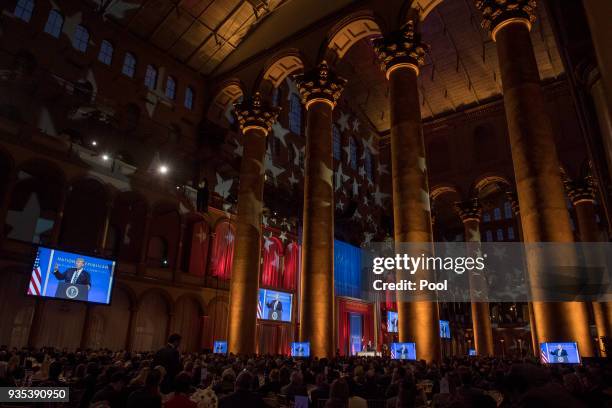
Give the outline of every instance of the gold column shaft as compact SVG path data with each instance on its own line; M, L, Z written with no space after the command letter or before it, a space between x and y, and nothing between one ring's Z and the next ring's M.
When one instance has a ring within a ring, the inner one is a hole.
M504 101L517 188L524 239L525 243L550 242L574 242L559 171L559 164L552 127L546 109L528 26L520 22L506 24L496 32L497 49L504 96ZM533 301L533 307L539 341L577 341L582 355L593 356L593 347L589 332L587 308L585 302L551 302ZM538 271L532 266L538 264L538 258L529 260L529 275L531 280L538 279Z
M425 154L416 70L406 66L388 71L390 95L391 144L394 232L396 243L431 243L433 234L429 206L429 190L425 162ZM404 302L398 301L398 320L399 338L401 342L416 342L417 358L433 362L440 360L439 317L437 303L433 301L422 301Z
M229 351L236 354L245 354L256 353L256 321L261 243L261 218L263 205L264 173L264 160L266 149L266 134L263 128L253 127L244 130L244 147L240 173L237 214L237 223L232 275L230 284L229 327L228 347Z
M303 226L300 325L299 335L300 341L311 341L311 355L317 357L330 357L334 355L334 271L333 267L334 257L333 247L334 243L334 196L332 180L333 175L332 154L332 122L333 104L323 100L310 103L307 109L307 116Z

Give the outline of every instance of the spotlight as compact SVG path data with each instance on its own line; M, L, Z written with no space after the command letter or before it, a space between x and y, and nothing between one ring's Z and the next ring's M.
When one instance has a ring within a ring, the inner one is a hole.
M97 146L97 141L93 140L92 142L91 140L91 145L93 146Z
M107 154L103 154L102 156L102 160L107 161L110 159L109 155Z
M158 168L158 172L161 174L166 174L169 170L167 166L165 165L160 165Z

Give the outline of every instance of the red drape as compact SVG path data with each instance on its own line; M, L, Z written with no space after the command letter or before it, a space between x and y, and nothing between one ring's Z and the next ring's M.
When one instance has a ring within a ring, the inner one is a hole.
M277 354L290 355L290 344L293 340L292 331L292 325L285 324L257 322L257 337L258 341L257 346L257 354Z
M363 343L366 344L370 341L374 344L373 310L372 304L354 301L347 299L340 298L338 301L338 344L337 346L340 351L340 355L347 355L349 346L350 328L349 313L358 313L362 315L363 323Z
M205 273L206 263L208 255L208 242L209 228L206 221L201 221L193 224L192 231L191 247L189 267L189 273L198 276L203 276Z
M299 269L300 257L300 248L298 244L294 242L288 245L285 252L284 262L283 281L283 288L290 290L296 290L297 278Z
M268 287L280 288L282 281L281 276L282 254L282 243L276 237L269 238L265 237L263 241L263 246L262 250L263 256L263 265L261 279L261 286Z
M215 237L212 250L210 274L223 279L230 279L231 275L233 258L235 233L234 228L228 221L223 221L218 224L215 229Z

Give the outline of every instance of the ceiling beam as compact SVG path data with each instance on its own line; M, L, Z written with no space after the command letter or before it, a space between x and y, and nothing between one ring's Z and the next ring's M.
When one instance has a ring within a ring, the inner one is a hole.
M193 19L189 25L179 36L165 51L169 51L174 48L187 32L194 26L196 22L202 25L212 32L214 30L200 20L200 19L209 8L213 4L214 0L210 0L208 4L204 8L197 16L193 16L190 12L189 14Z
M178 15L179 11L179 7L183 0L175 0L174 4L161 20L154 28L149 34L147 37L147 41L150 41L160 30L167 22L168 19L174 11L176 11Z

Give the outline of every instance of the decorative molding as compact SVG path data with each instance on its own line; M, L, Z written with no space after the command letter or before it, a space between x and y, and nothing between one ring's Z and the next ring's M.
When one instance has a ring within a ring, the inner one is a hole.
M482 14L482 27L491 32L492 39L495 41L496 33L506 25L515 23L524 24L530 29L532 24L536 21L536 0L475 0L475 6Z
M420 34L416 30L414 21L410 20L397 31L392 32L388 35L373 41L374 49L380 63L381 69L385 72L388 80L391 72L397 68L404 67L415 70L418 76L420 66L424 65L424 58L427 46L421 42Z
M270 131L273 124L277 119L280 109L279 107L274 107L267 104L263 103L259 92L256 92L253 97L246 99L242 102L236 103L235 105L236 114L238 123L243 134L245 134L250 129L261 129L267 135Z
M337 76L335 72L330 69L326 61L324 59L317 67L301 75L296 75L293 77L296 82L303 103L307 110L311 104L317 102L321 102L328 103L333 109L340 97L347 80L341 77Z

